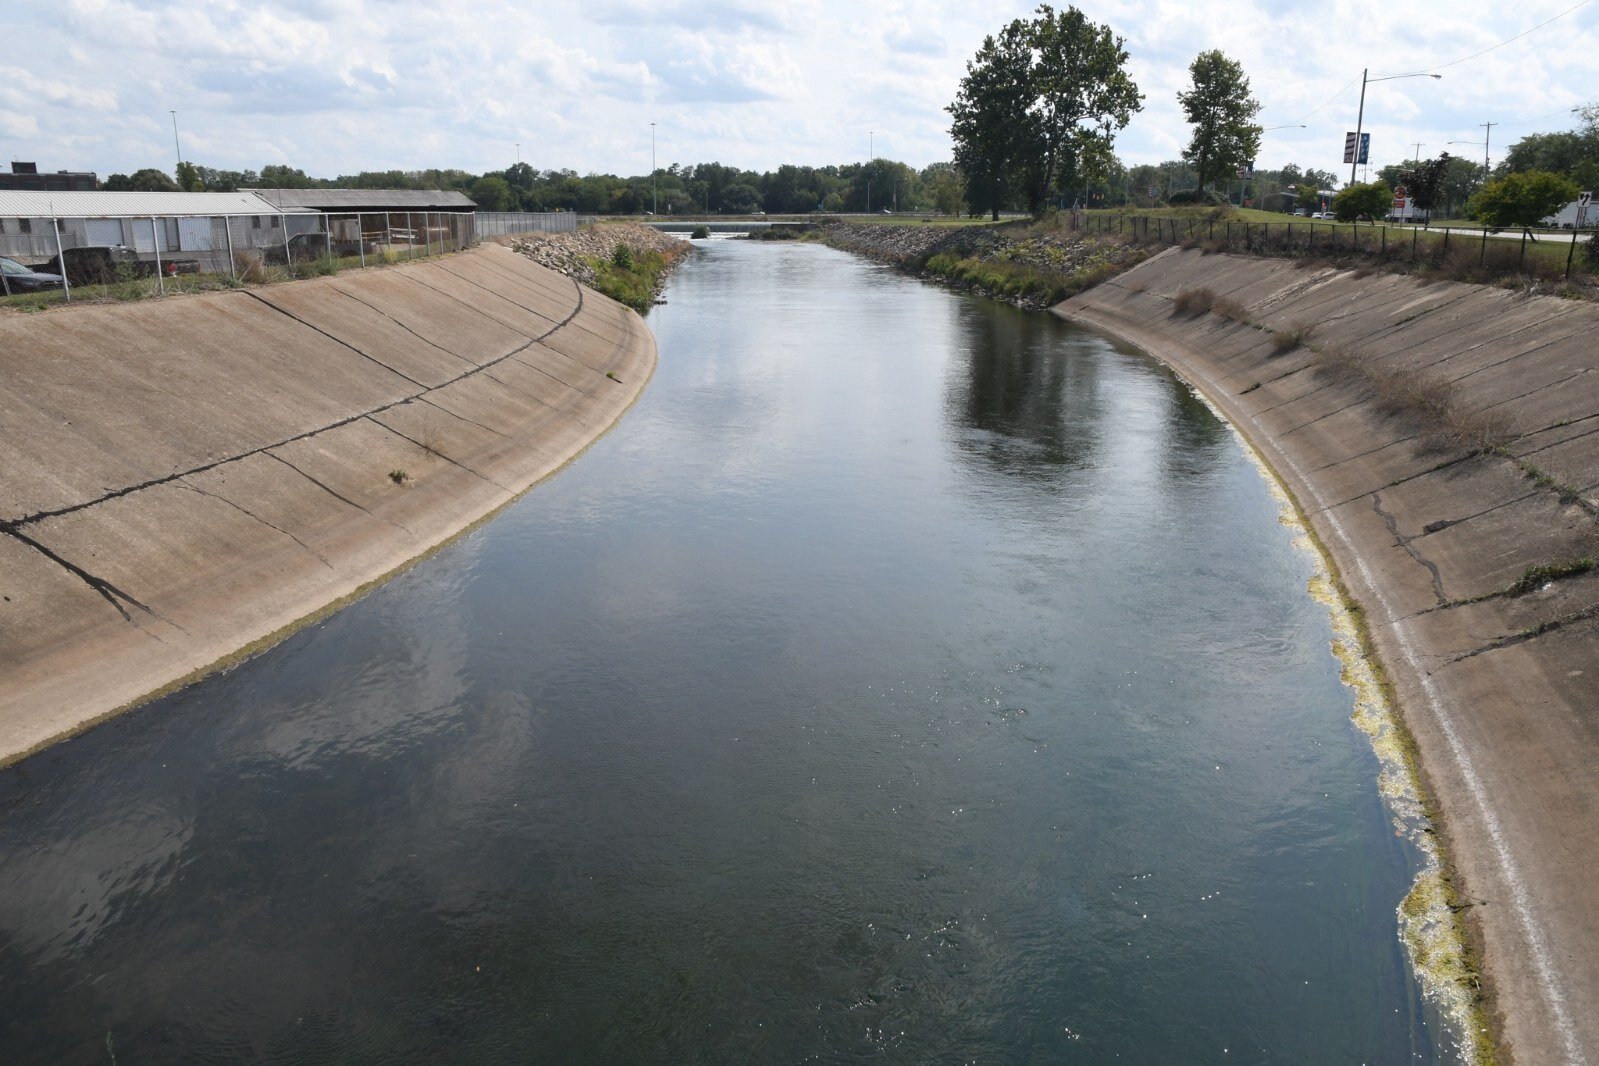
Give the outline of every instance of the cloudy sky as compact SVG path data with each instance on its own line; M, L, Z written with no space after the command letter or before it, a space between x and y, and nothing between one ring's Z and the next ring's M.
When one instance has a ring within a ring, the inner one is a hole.
M537 167L638 174L649 172L652 121L659 164L715 161L763 171L785 162L819 164L864 159L869 151L919 166L950 157L945 106L982 37L1036 6L1025 2L777 0L423 0L0 0L8 47L0 50L0 156L39 162L41 168L128 172L147 166L173 168L172 108L177 110L184 159L237 170L285 161L317 176L396 168L499 169L521 158ZM1243 63L1263 108L1262 125L1306 124L1268 133L1259 162L1338 169L1344 130L1353 129L1363 66L1373 77L1434 69L1444 77L1400 79L1370 86L1365 107L1374 165L1440 151L1448 140L1480 141L1491 120L1494 154L1526 133L1572 128L1570 109L1599 99L1599 0L1303 1L1084 0L1082 10L1126 38L1132 72L1147 101L1116 146L1129 164L1177 156L1188 134L1174 98L1197 51L1218 47ZM1481 156L1469 143L1450 152Z

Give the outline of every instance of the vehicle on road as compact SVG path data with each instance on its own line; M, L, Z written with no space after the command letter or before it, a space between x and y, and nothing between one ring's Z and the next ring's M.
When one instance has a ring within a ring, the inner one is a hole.
M39 272L7 257L0 257L0 295L10 295L16 293L31 292L62 288L64 279L58 274Z

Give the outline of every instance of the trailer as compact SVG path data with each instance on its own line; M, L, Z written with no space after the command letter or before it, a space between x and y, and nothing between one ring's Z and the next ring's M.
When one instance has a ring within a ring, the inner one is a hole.
M1406 187L1400 186L1394 190L1391 207L1384 220L1390 222L1413 223L1425 223L1429 217L1429 212L1416 206Z
M1599 210L1593 206L1591 192L1581 192L1577 200L1572 201L1555 214L1542 219L1544 224L1551 227L1568 230L1599 227Z

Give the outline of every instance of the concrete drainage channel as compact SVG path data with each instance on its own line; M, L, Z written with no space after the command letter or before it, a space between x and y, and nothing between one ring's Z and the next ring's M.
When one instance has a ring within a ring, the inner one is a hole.
M0 764L11 762L105 717L285 635L455 536L564 464L615 422L639 394L655 365L655 342L637 314L503 248L491 245L453 257L385 270L151 303L89 306L0 319L0 355L14 411L0 434L8 477L0 489L0 722Z
M1519 1062L1599 1061L1599 1032L1579 1028L1582 1004L1599 1002L1599 896L1588 872L1599 867L1599 825L1592 767L1599 764L1599 705L1592 680L1599 675L1599 500L1599 369L1591 339L1599 333L1599 306L1457 284L1299 268L1288 262L1170 251L1056 308L1061 315L1135 343L1185 376L1244 434L1281 478L1337 569L1402 714L1456 879L1447 905L1461 913L1479 951L1501 1042ZM1477 974L1455 974L1474 996ZM1440 418L1470 431L1441 433ZM1208 309L1196 306L1194 292L1210 295Z

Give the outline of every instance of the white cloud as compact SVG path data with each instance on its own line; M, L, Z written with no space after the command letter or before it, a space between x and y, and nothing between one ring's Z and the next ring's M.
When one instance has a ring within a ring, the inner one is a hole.
M59 0L53 4L7 5L8 50L0 76L0 151L47 167L129 172L144 166L171 166L170 109L177 109L188 156L210 166L240 168L287 161L318 175L439 165L478 170L505 166L521 142L523 158L542 166L639 174L648 168L650 123L655 122L661 164L713 160L764 170L785 162L823 164L863 158L871 130L879 152L919 166L949 157L946 106L982 37L1037 6L1033 0L974 6L953 0L783 3L779 0L483 0L468 11L413 0ZM1510 9L1484 0L1461 0L1444 10L1399 9L1378 0L1245 0L1217 7L1174 0L1081 0L1085 12L1123 37L1147 105L1118 140L1118 151L1131 163L1170 158L1188 136L1175 97L1195 53L1217 47L1245 64L1266 125L1307 125L1269 132L1261 161L1336 168L1344 130L1353 128L1363 67L1375 77L1439 66L1492 46L1570 7L1568 0L1533 0ZM1494 121L1495 153L1528 132L1570 127L1568 108L1597 96L1589 59L1599 44L1599 8L1589 6L1500 49L1440 71L1445 77L1373 83L1364 119L1377 165L1482 134L1481 123Z

